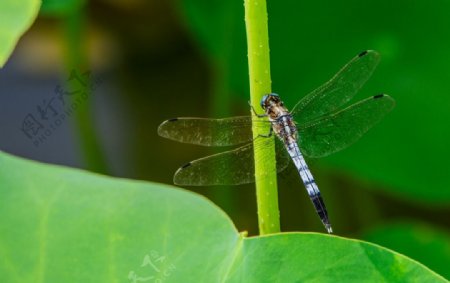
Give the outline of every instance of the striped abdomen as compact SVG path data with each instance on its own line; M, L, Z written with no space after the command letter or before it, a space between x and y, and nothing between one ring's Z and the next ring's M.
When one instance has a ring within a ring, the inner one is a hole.
M291 142L286 144L287 149L295 165L304 184L310 198L321 220L328 232L328 233L332 233L331 223L329 223L327 211L319 190L311 173L302 155L296 142Z

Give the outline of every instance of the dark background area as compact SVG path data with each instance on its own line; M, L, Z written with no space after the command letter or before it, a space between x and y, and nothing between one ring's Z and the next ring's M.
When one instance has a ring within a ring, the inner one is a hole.
M45 1L39 18L21 40L13 55L0 73L0 149L26 158L101 172L109 175L171 184L173 174L181 164L212 153L212 149L177 143L159 137L155 130L163 120L177 116L220 117L249 114L248 104L249 96L243 6L241 1L97 1L83 2L77 15L80 28L75 33L67 12L58 12L50 1ZM449 276L450 246L448 232L450 221L450 186L448 161L450 156L450 36L450 2L403 1L385 1L358 1L305 3L293 1L268 3L273 90L281 95L288 107L327 80L356 54L365 49L375 49L381 53L381 62L373 77L354 101L382 92L389 94L397 100L396 109L353 146L328 158L311 161L311 167L327 204L331 221L337 235L368 240L396 250L422 262L444 276ZM91 71L91 79L102 78L89 98L36 147L21 129L24 118L54 96L56 86L67 84L75 58L85 58L86 64L81 64L80 72ZM324 231L295 172L290 168L278 178L282 231ZM247 230L251 236L257 234L256 202L254 185L230 187L184 188L205 195L227 212L240 231Z

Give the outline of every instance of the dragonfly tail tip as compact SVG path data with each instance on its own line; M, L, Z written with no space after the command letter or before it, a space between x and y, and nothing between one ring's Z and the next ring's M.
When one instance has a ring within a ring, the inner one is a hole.
M325 227L327 231L329 234L333 233L333 232L332 228L330 224L326 224Z

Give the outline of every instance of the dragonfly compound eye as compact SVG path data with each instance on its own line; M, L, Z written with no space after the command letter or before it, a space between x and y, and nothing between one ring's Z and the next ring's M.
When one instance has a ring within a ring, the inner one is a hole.
M264 95L261 100L260 104L263 110L264 108L265 110L265 104L268 97L268 95Z

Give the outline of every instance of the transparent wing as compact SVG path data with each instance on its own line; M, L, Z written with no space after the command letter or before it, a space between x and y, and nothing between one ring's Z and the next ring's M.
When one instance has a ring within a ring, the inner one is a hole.
M219 119L195 118L176 118L165 121L158 127L158 134L163 137L180 142L206 146L228 146L246 143L252 141L253 139L252 135L252 119L256 119L249 116L237 116L239 117L234 117ZM253 123L267 127L268 132L270 128L270 122L264 118L253 121Z
M366 99L352 105L340 111L299 126L298 128L299 142L299 147L304 155L314 158L323 157L343 149L355 142L373 126L383 118L386 114L392 110L395 105L395 101L388 95L381 94Z
M369 78L378 64L379 58L379 53L369 50L361 53L355 57L348 63L329 81L310 93L299 101L292 110L291 113L295 121L302 123L315 119L325 114L332 112L350 100L359 90Z
M185 165L178 169L174 176L174 183L178 185L200 186L221 185L236 185L250 183L254 182L254 153L253 142L236 149L209 156L195 160ZM281 142L277 139L275 139L277 170L279 173L289 165L289 157ZM256 145L257 149L267 146L271 139L265 138L258 138Z

